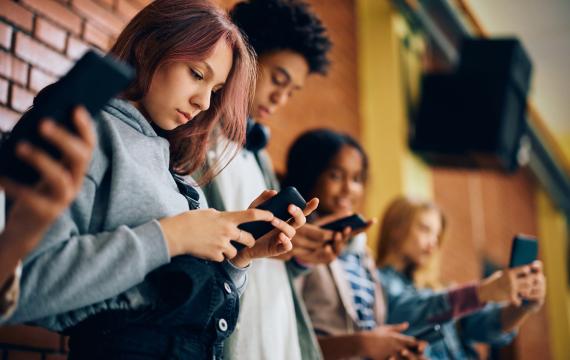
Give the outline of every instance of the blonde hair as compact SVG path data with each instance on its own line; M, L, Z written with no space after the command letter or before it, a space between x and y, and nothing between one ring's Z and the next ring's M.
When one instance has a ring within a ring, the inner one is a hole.
M437 245L441 245L446 226L446 219L444 214L440 208L433 202L428 200L411 198L411 197L400 196L392 201L385 212L380 225L380 232L376 257L378 265L382 267L389 265L388 260L392 256L400 252L412 228L415 219L418 213L428 210L435 210L440 214L442 226ZM406 269L409 276L412 277L417 286L435 288L442 287L439 278L439 254L434 254L428 263L420 268L417 267L413 264L407 264Z

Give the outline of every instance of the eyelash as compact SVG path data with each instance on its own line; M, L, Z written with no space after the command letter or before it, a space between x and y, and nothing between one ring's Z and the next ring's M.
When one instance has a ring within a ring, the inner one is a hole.
M190 70L193 77L196 79L200 81L204 79L204 76L199 72L191 68Z
M282 86L286 86L287 84L287 80L285 79L280 80L278 75L273 75L272 78L272 80L275 85Z

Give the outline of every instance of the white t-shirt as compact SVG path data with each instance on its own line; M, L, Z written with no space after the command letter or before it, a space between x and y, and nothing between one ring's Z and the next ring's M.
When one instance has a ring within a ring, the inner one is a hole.
M240 301L240 312L236 329L226 343L225 356L230 359L235 360L268 359L283 360L298 360L302 359L299 343L293 296L289 282L284 261L267 259L254 260L248 273L248 285ZM232 161L215 179L227 211L233 211L246 209L252 201L266 189L263 175L252 152L245 150L241 150Z

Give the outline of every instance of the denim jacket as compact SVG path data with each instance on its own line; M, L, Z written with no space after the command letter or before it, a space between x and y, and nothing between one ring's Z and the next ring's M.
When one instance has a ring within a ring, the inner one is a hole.
M427 289L417 289L411 280L391 267L385 267L378 270L388 304L387 322L392 324L407 321L411 325L406 332L411 333L428 325L438 323L442 326L443 339L429 345L425 353L429 359L476 359L477 355L472 346L475 341L500 346L508 345L516 335L516 332L503 332L501 328L500 315L502 307L498 304L479 304L474 293L474 286L468 286L442 291L434 291Z

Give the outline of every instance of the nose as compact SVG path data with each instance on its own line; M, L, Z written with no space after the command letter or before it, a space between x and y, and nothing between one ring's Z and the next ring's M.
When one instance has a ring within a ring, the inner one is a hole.
M428 242L428 246L427 247L430 253L434 251L437 247L438 243L438 238L435 236L432 237L431 236Z
M207 90L201 91L195 94L190 99L190 104L199 109L199 111L205 111L209 109L211 100L211 92L208 88Z
M288 94L286 90L287 89L277 89L271 93L270 99L272 103L278 106L282 106L286 104L288 100Z

